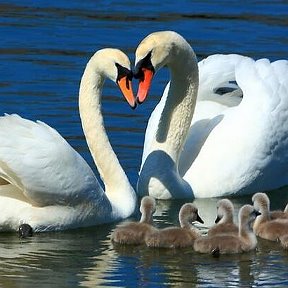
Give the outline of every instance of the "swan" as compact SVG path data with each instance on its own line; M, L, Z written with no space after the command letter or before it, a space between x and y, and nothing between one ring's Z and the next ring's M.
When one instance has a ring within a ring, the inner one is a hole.
M1 181L0 190L0 231L17 231L19 226L23 224L30 225L35 232L54 231L95 225L125 219L133 213L136 205L136 194L110 145L104 126L101 110L101 96L105 78L109 78L117 84L130 105L135 108L135 101L131 86L132 75L128 58L121 50L107 48L97 51L88 62L81 80L79 95L79 110L83 129L87 143L106 189L102 188L92 170L82 157L51 127L40 121L35 122L22 118L17 115L6 115L0 118L0 177Z
M256 192L252 197L252 202L256 204L255 205L259 211L262 210L262 217L258 217L256 221L255 220L256 225L264 216L267 220L284 219L288 219L288 205L287 203L283 211L279 210L270 210L270 200L267 194L262 192Z
M146 129L142 160L137 187L139 196L149 194L159 199L182 198L202 198L249 194L261 189L268 190L283 186L288 183L287 171L288 151L287 109L288 105L288 61L280 60L272 63L265 59L256 60L240 55L215 55L201 64L199 73L195 53L185 39L174 31L160 31L148 35L139 45L136 50L134 76L140 80L137 96L139 104L145 101L155 73L165 65L170 70L171 78L158 105L152 113ZM219 77L219 83L236 81L235 95L225 96L223 102L219 101L215 94L211 96L212 84L203 80L206 64L214 71L214 79ZM196 102L197 90L201 100ZM239 96L240 89L243 97Z
M209 229L208 232L208 236L213 236L217 234L224 234L222 233L228 234L232 234L237 235L239 230L238 226L234 223L233 219L234 209L233 203L228 199L224 198L226 199L222 199L217 202L217 217L215 221L216 224Z
M205 223L201 218L198 213L198 209L191 203L185 203L181 208L179 212L179 217L180 227L170 227L162 229L156 230L154 232L146 234L145 238L145 242L148 247L159 248L181 248L188 247L193 245L195 239L201 236L200 232L190 223L197 221L201 223Z
M194 250L198 252L205 253L229 254L247 252L256 248L257 244L257 239L251 227L251 224L260 213L254 209L253 205L246 204L240 208L238 216L239 220L239 229L238 235L228 234L219 234L211 236L204 236L197 238L194 242Z
M252 198L253 206L254 204L255 209L259 210L261 214L256 220L253 225L253 229L256 235L264 239L273 241L277 241L280 239L281 242L284 243L283 237L288 234L288 219L278 218L271 219L270 214L273 212L270 212L270 202L268 196L264 193L259 192L254 194Z
M152 226L153 219L152 217L156 210L156 202L154 198L150 196L145 196L141 199L140 210L141 214L141 218L139 222L127 222L119 224L113 232L111 236L112 242L122 244L132 244L136 245L145 243L144 240L146 235L158 230Z
M272 220L275 219L288 219L288 205L287 203L283 211L279 210L270 211L270 217Z
M284 249L288 249L288 234L285 234L281 236L280 235L279 240L281 245Z

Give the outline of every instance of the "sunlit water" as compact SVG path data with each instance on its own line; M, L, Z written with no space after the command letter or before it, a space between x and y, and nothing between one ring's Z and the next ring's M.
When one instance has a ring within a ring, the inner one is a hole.
M80 78L87 61L95 50L105 47L118 47L128 54L133 64L135 48L141 39L152 31L173 29L180 33L192 44L199 59L215 53L240 53L256 58L267 57L272 60L288 58L288 1L120 1L10 1L0 3L0 34L1 38L0 55L0 113L16 113L33 120L42 120L58 130L87 161L97 173L86 145L81 128L78 110L77 98ZM115 223L92 228L58 233L41 234L21 242L15 234L0 234L0 287L74 287L78 286L89 287L107 286L124 287L235 287L288 287L288 251L284 251L277 243L260 240L257 251L242 255L222 256L218 259L195 253L191 249L175 250L152 250L145 247L129 247L113 246L109 239ZM133 112L124 101L114 84L107 81L104 91L103 106L105 122L112 145L131 181L135 187L140 162L143 138L148 117L159 98L167 79L167 72L163 71L155 77L149 101ZM158 201L155 221L158 228L177 224L177 214L183 201ZM199 227L204 233L215 219L216 199L195 200L206 226ZM270 193L273 209L283 208L288 200L287 188ZM237 211L242 204L251 202L251 196L232 199Z

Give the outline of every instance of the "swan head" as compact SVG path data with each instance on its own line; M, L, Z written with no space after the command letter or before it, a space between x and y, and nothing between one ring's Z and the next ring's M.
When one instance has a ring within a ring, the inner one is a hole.
M270 201L267 195L267 194L259 192L257 193L255 193L252 197L252 201L254 206L256 210L260 211L262 213L269 212L270 208Z
M239 221L240 225L248 225L250 228L252 223L253 223L257 216L261 215L261 213L255 209L252 205L247 204L243 206L242 206L239 211Z
M181 226L182 227L184 222L185 223L187 222L190 223L196 221L203 224L204 222L200 216L199 216L197 207L191 203L185 203L181 208L179 212L179 222L182 223Z
M134 77L139 80L139 86L137 96L137 102L140 104L145 101L149 91L152 81L154 75L158 70L164 66L172 65L173 61L177 61L180 53L178 52L188 50L194 53L191 47L184 38L177 33L173 31L161 31L159 32L155 32L151 34L144 38L138 46L135 53L136 58L135 60Z
M131 65L129 59L125 53L118 49L106 48L97 51L90 60L88 64L92 69L100 75L113 81L118 86L122 93L128 103L133 109L136 108L136 103L132 88L132 82L133 74L131 70Z
M140 222L151 223L152 221L152 215L155 213L156 209L156 203L155 199L151 196L145 196L141 199L140 210L141 214L142 214Z
M225 221L228 217L233 217L234 208L232 203L230 200L226 199L222 199L218 201L217 206L217 219L216 217L215 223L217 223L221 222L221 220Z

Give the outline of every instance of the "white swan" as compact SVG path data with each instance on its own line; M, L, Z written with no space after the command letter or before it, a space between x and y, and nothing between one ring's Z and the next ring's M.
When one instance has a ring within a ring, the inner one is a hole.
M81 80L79 96L79 111L84 132L90 150L101 177L105 185L105 191L103 190L91 169L82 157L52 128L42 122L34 122L24 119L17 115L7 115L0 118L0 177L1 181L0 192L0 231L17 230L20 224L27 223L37 232L74 228L95 225L123 219L131 215L135 209L136 201L136 195L109 142L104 126L101 111L101 93L105 78L108 77L118 85L131 106L136 106L131 86L131 79L130 62L124 53L115 49L104 49L96 52L88 63Z
M196 57L190 45L177 33L170 31L151 33L139 45L136 51L135 76L139 78L138 102L143 102L146 98L154 73L164 66L168 66L171 74L171 80L164 92L161 100L152 114L147 127L141 168L137 188L140 195L150 194L159 199L194 197L198 198L224 196L234 194L248 194L256 191L273 189L287 184L288 142L288 96L288 61L281 60L271 63L266 59L256 61L240 55L216 55L200 65L202 71L199 90L200 98L195 107L198 85L198 73ZM213 79L217 79L219 86L230 81L236 81L241 90L237 89L235 95L225 95L222 102L213 91L213 81L203 79L206 67L209 72L209 65L215 70ZM243 94L243 101L239 96L238 91ZM195 112L191 123L194 107Z

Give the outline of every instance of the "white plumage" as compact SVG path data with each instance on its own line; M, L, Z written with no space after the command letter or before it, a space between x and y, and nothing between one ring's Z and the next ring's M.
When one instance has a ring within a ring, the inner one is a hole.
M266 59L255 60L239 55L212 55L199 63L199 83L198 98L196 103L196 92L193 97L196 104L194 111L193 101L188 105L183 104L191 95L190 91L183 89L184 81L197 71L188 70L187 52L190 49L188 43L183 45L182 37L175 37L175 33L168 31L162 33L158 41L151 41L149 47L149 35L144 42L148 49L155 51L161 47L168 47L173 42L172 48L169 52L165 51L165 57L161 60L161 53L152 53L151 60L158 68L167 65L171 72L171 82L174 82L173 90L167 85L160 101L152 113L147 126L138 188L140 194L148 193L158 198L182 198L188 195L201 198L219 196L248 194L256 191L274 189L288 184L287 170L288 156L288 61L282 60L271 62ZM164 127L171 127L166 129L184 128L181 134L174 133L175 140L168 139L160 144L156 137ZM169 97L178 98L179 103L178 108L183 105L177 119L174 108L169 108L171 101ZM158 164L153 167L151 156L157 153L164 152L166 156L157 157ZM165 171L176 165L174 176L164 177ZM220 95L216 92L221 87L232 88L232 91ZM190 193L184 181L180 186L171 184L179 181L179 176L183 178L190 187ZM185 118L189 119L189 115L193 116L189 126L179 125ZM182 149L177 151L170 145L176 141L182 144ZM138 48L144 56L145 52L142 42ZM160 180L159 171L152 171L156 167L162 167ZM186 67L182 70L183 60L186 56ZM190 58L195 57L190 53ZM157 33L151 37L157 37ZM197 87L197 81L193 84ZM175 160L173 165L171 159Z
M108 77L116 83L118 74L115 62L130 70L130 63L126 55L116 49L103 49L95 53L88 63L81 81L79 97L80 113L83 128L91 153L105 185L105 192L102 188L88 164L66 141L57 131L40 121L35 122L24 119L17 115L6 115L0 118L0 177L1 181L0 190L0 231L11 230L17 230L20 224L27 223L37 232L52 230L59 230L94 225L123 219L131 215L134 211L136 203L136 195L111 147L106 134L101 113L101 95L104 78Z

